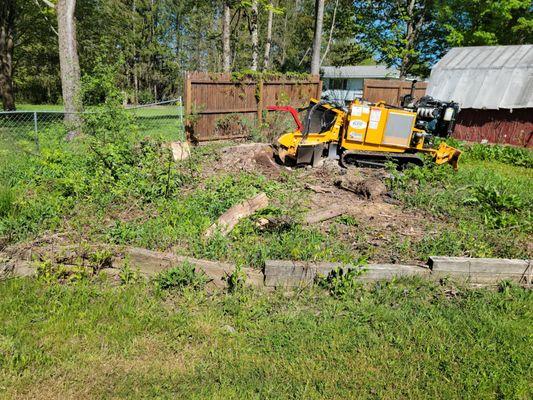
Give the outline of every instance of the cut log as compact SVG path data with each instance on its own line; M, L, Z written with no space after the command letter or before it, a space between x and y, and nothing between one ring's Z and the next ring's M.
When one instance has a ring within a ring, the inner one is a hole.
M317 274L326 276L333 270L337 268L360 268L362 267L348 265L341 263L317 262L306 262L274 260L268 260L265 264L265 286L270 287L296 287L309 285L313 283ZM364 272L357 279L363 282L370 282L391 279L395 277L412 276L429 276L430 272L428 268L408 265L390 264L370 264L362 268Z
M343 209L338 207L323 210L319 210L307 213L305 220L305 224L312 224L317 223L331 219L340 216L347 211Z
M163 271L187 262L195 267L195 271L205 273L212 283L217 287L225 287L226 283L225 279L232 274L235 269L234 265L227 263L198 259L190 257L176 255L170 252L161 252L153 251L141 248L129 247L124 250L122 255L116 258L113 262L113 268L120 268L127 262L133 269L139 269L139 272L148 276L153 276Z
M220 216L216 222L208 228L204 235L207 237L211 237L218 229L223 235L227 235L236 225L240 220L251 215L257 211L268 206L268 198L265 193L261 193L256 196L239 204L232 207Z
M455 278L469 283L483 285L493 285L497 284L503 280L510 280L517 283L531 285L531 280L533 275L532 264L531 260L486 258L449 257L431 256L428 263L433 275L438 278L445 277Z

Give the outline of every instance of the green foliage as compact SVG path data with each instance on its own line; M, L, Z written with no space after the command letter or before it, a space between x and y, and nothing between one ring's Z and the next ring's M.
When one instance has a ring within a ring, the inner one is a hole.
M127 259L123 266L121 267L118 275L120 280L121 284L125 285L134 284L140 282L142 279L141 275L138 269L133 269Z
M430 2L422 0L410 2L380 1L365 0L354 2L356 17L356 32L358 39L373 51L379 61L389 66L396 66L404 76L408 74L425 77L429 74L431 62L439 58L444 51L444 44L440 38L442 34L442 28L434 19L439 6L437 2Z
M496 147L483 146L480 151L475 149L471 158L468 147L464 147L464 153L457 173L446 166L432 166L418 167L401 172L391 171L391 178L388 184L397 197L416 212L426 212L435 217L447 221L447 226L440 225L435 232L425 236L421 240L411 244L408 250L402 249L413 258L423 259L430 255L439 255L443 254L457 256L526 258L530 256L527 244L533 223L531 213L533 198L531 191L531 176L528 169L511 165L513 160L520 160L521 156L509 160L507 164L491 161L477 161L478 155L497 157L505 151Z
M530 0L524 0L505 1L497 0L469 1L451 0L441 3L439 9L438 22L444 26L446 30L445 38L449 46L470 46L516 44L527 44L533 41L533 32L531 28L533 23L533 15Z
M110 100L119 103L123 100L122 95L117 87L118 79L118 66L116 65L107 64L100 56L96 61L95 67L93 69L90 74L85 74L82 78L82 101L85 106L98 106Z
M9 214L13 212L15 205L15 196L13 191L11 188L0 186L0 218L6 218Z
M483 216L485 224L498 228L502 228L519 224L518 212L525 206L524 200L518 194L510 193L504 188L500 188L489 184L474 186L471 196L463 201L467 204L471 204L479 207ZM521 222L528 224L531 222L531 218L527 218ZM524 229L529 230L526 226Z
M200 289L204 287L207 282L207 277L202 273L197 272L194 265L188 262L185 262L178 266L173 267L158 274L154 280L156 287L161 290L176 289L183 289L187 287L194 289Z
M342 298L348 296L353 296L357 290L361 288L361 284L357 281L357 277L364 273L364 269L362 267L352 268L354 267L340 268L340 267L332 270L325 276L318 275L316 278L316 282L318 286L326 290L333 296L337 298Z
M268 70L264 71L256 71L248 69L244 69L246 70L232 72L231 76L232 80L236 82L247 81L252 81L256 82L262 80L273 81L283 79L306 82L312 77L309 73L294 71L287 71L282 73L280 72Z
M87 280L89 276L89 271L86 267L57 264L50 261L45 261L37 263L37 278L49 283L59 282L62 283L72 283Z
M352 215L348 215L350 214L346 215L343 215L338 217L336 220L342 224L349 226L357 226L359 225L359 221Z
M526 148L520 148L512 146L491 145L487 145L475 143L466 147L464 157L475 160L497 161L511 165L520 166L528 168L533 168L533 151Z
M178 168L172 159L170 150L164 146L159 137L143 137L139 132L132 117L118 103L118 98L110 96L102 107L94 108L84 121L83 134L72 142L66 142L64 138L65 132L56 125L40 132L40 154L36 155L7 151L1 153L2 165L0 172L1 202L0 236L6 235L12 240L17 240L46 229L53 229L60 224L62 218L104 213L106 208L124 204L147 204L159 202L161 198L170 198L176 195L182 186L193 179L194 166ZM6 141L1 144L7 149L11 144ZM16 192L9 188L17 187Z
M230 292L235 292L243 290L245 286L247 276L245 272L241 266L237 266L233 272L233 273L228 276L227 279L228 288Z

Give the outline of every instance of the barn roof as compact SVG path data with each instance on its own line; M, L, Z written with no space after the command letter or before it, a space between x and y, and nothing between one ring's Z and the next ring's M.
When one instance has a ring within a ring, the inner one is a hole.
M396 78L399 76L399 72L394 68L388 68L382 65L373 65L369 66L343 66L339 67L331 66L325 66L321 68L323 73L323 78Z
M445 101L457 101L462 108L491 109L498 109L529 108L533 107L533 45L515 45L511 46L485 46L453 48L433 67L426 93L434 98Z

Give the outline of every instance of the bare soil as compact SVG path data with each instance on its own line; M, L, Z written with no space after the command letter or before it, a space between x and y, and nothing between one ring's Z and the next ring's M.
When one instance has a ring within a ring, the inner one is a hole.
M367 241L359 245L364 246L371 245L375 247L372 261L396 262L396 254L388 254L386 244L392 240L408 240L415 242L420 240L438 225L445 223L432 216L419 212L413 212L404 208L400 201L394 198L394 193L387 189L386 180L389 174L385 169L365 168L342 168L336 160L325 160L319 167L287 167L276 163L271 145L261 143L248 143L222 148L215 159L210 175L232 172L252 172L264 174L272 179L282 179L281 173L294 174L298 177L298 186L294 190L302 191L307 200L306 204L310 212L326 208L337 207L345 210L345 214L358 222L353 226L341 226L339 239L354 244L362 232L366 233ZM324 221L317 224L324 232L330 230L331 221ZM422 263L421 259L412 262Z

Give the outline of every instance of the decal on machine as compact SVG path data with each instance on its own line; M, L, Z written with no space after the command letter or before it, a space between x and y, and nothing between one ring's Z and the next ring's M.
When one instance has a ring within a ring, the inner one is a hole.
M364 120L356 119L351 121L350 120L349 126L355 129L365 129L367 125L365 121Z
M370 113L370 116L369 129L377 129L379 122L381 118L381 110L377 109L372 109Z
M362 114L363 107L361 106L353 105L352 108L351 115L354 116L361 116Z
M359 133L353 131L349 133L349 139L357 141L362 141L363 137L363 135Z

